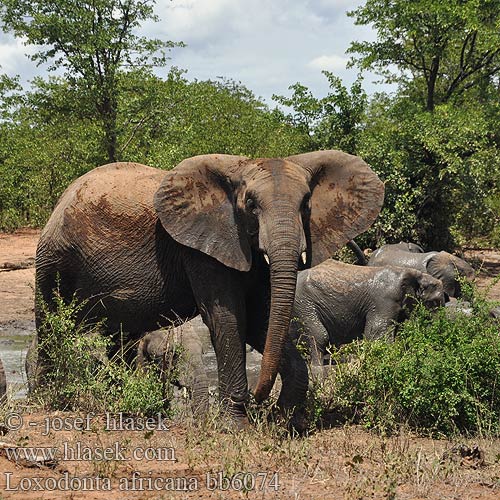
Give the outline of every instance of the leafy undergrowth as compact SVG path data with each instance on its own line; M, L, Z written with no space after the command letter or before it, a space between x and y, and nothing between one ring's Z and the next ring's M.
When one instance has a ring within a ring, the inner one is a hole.
M356 341L331 352L331 365L325 367L326 376L313 381L310 392L309 405L312 429L318 424L351 422L386 433L395 431L404 426L422 433L436 436L461 434L493 436L500 436L500 391L498 387L500 370L500 324L489 315L493 304L485 299L473 286L464 284L465 294L471 305L471 315L456 309L452 314L446 307L432 312L418 305L408 320L400 326L395 342L374 341L370 342ZM178 368L172 358L166 378L153 367L149 370L137 369L124 358L130 357L122 348L109 360L107 356L111 341L99 334L101 324L90 326L76 321L84 305L74 300L68 304L56 293L53 311L45 310L39 352L44 354L47 369L43 376L43 382L36 395L46 408L71 411L122 412L134 415L172 415L172 384Z
M449 436L458 433L496 436L500 435L500 324L488 314L493 305L469 285L465 293L472 306L472 315L457 311L452 314L444 307L433 313L418 305L408 320L400 326L395 343L357 341L332 351L332 365L325 368L328 376L314 383L311 393L311 410L318 420L350 421L386 432L396 431L402 424L425 434Z
M161 413L168 415L170 411L171 390L172 386L167 382L175 377L175 367L171 363L172 369L166 374L160 374L156 367L152 366L147 369L136 368L133 363L128 362L129 352L135 345L124 347L122 338L119 350L108 359L112 340L100 334L102 323L90 325L77 319L86 304L75 299L68 303L55 291L52 310L42 305L44 321L39 331L38 352L33 354L35 359L27 362L36 363L37 356L43 356L44 371L39 385L34 394L34 399L48 409L59 410L107 412L121 412L133 415L154 415Z

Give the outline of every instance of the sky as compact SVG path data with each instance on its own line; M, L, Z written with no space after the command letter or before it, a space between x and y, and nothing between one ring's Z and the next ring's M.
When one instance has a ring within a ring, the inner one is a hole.
M357 40L374 40L375 34L369 27L355 26L352 18L347 17L346 12L361 4L362 0L157 0L155 10L160 19L158 23L148 22L142 25L141 34L151 37L184 42L186 47L172 49L170 64L186 70L188 79L213 80L222 76L242 83L270 105L274 104L271 98L273 94L290 95L289 86L297 82L307 86L316 97L322 97L328 93L327 79L320 71L327 70L342 78L344 84L349 87L356 78L358 72L357 68L345 68L350 56L345 53L351 42ZM9 34L0 33L0 72L13 76L18 74L25 83L37 75L48 76L45 67L38 67L24 55L35 50ZM372 83L378 79L376 75L366 73L363 86L369 94L389 88Z

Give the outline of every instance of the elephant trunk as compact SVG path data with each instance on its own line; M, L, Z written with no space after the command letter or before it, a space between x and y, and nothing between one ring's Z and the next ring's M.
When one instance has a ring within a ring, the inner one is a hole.
M301 249L297 242L301 241L300 237L290 237L298 232L289 224L277 234L273 235L272 242L268 247L268 254L270 266L271 301L268 327L258 383L255 389L255 398L259 403L268 397L276 379L285 344L287 339L295 294L299 254Z

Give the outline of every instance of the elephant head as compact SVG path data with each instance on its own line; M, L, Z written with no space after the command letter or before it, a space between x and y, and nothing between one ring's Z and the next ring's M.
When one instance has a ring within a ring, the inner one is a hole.
M383 199L383 184L365 162L359 158L339 151L321 151L298 155L282 159L250 159L238 156L222 155L204 155L186 159L166 175L155 196L155 209L164 228L179 243L208 254L226 266L244 272L266 260L270 268L271 301L267 334L259 381L254 391L257 402L267 398L275 380L287 335L294 298L297 273L300 262L308 266L317 264L328 258L338 248L370 226L378 215Z
M427 272L442 281L444 287L444 291L451 297L460 298L462 294L459 278L465 278L470 281L474 280L475 275L474 270L466 261L447 252L442 251L433 253L426 263Z
M435 309L445 304L446 299L446 295L444 291L442 282L426 273L421 272L413 269L405 269L403 280L403 285L404 299L403 304L410 312L417 301L421 301L428 309Z

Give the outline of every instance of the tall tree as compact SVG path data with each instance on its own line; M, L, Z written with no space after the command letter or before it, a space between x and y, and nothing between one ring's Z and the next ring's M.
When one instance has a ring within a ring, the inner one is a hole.
M500 11L497 0L367 0L365 4L349 13L358 25L372 25L378 34L375 42L354 42L348 52L360 54L356 61L364 68L376 69L390 81L408 82L409 78L414 82L423 83L421 97L427 111L433 111L436 104L442 104L500 72ZM394 65L399 72L397 76L389 65Z
M149 68L166 65L167 53L171 48L183 44L137 36L137 29L146 20L158 20L154 13L155 0L3 0L0 13L4 29L26 39L26 43L40 46L39 50L31 58L39 64L50 63L49 70L64 69L67 80L81 91L81 98L93 103L95 114L102 124L106 155L109 161L116 161L118 156L117 131L119 71L134 67Z
M400 83L397 109L403 109L393 139L398 138L400 154L406 156L413 167L405 171L406 181L420 193L412 198L416 203L414 216L419 227L419 239L425 245L435 249L452 248L457 239L453 233L457 199L465 203L467 192L486 191L487 184L477 176L470 176L482 151L490 149L490 124L481 118L477 108L486 109L489 89L500 73L500 11L497 0L367 0L364 4L348 14L360 25L373 25L378 37L374 42L354 42L348 52L358 55L353 59L361 68L376 70L388 81ZM466 117L478 127L476 136L472 138Z
M306 150L325 149L340 149L355 155L360 131L367 103L367 96L362 87L362 80L359 76L349 90L343 84L341 79L328 71L322 71L328 81L330 89L329 93L323 98L316 98L308 88L299 83L290 86L289 90L293 91L291 97L273 95L273 100L293 111L284 118L303 133L307 140Z

